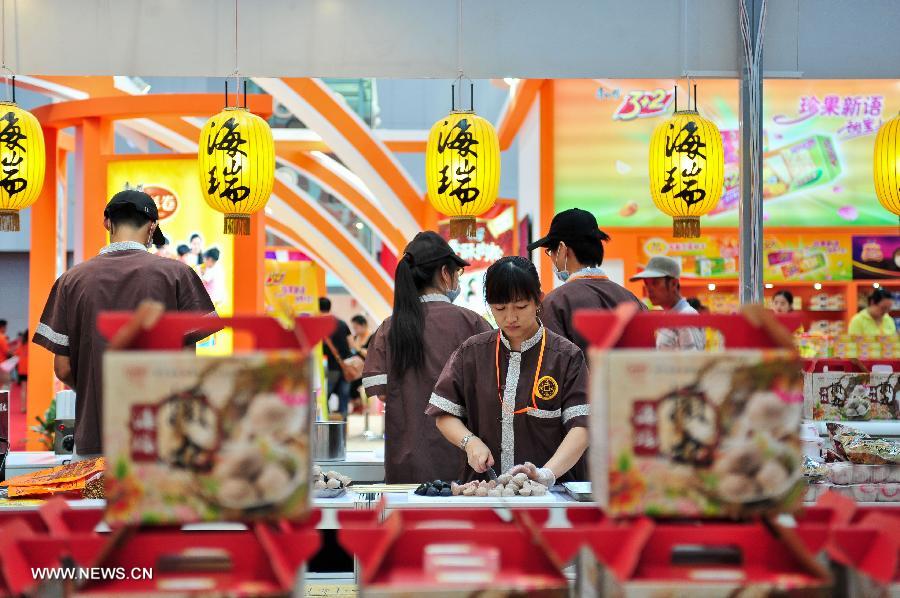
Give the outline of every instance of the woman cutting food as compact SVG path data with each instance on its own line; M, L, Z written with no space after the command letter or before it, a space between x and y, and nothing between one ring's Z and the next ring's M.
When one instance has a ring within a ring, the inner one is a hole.
M459 292L459 274L468 263L457 256L447 242L436 233L428 231L419 234L408 244L396 268L393 315L383 322L371 340L366 358L362 383L368 396L379 396L385 404L385 481L389 484L422 482L437 479L456 479L466 466L461 453L443 441L432 418L425 415L424 411L438 376L453 352L470 336L492 329L484 319L473 311L451 304Z
M442 372L428 406L427 413L436 417L437 427L449 442L465 451L470 469L468 479L497 466L506 473L519 463L530 466L517 468L548 487L556 482L574 479L571 470L588 447L588 372L582 352L571 342L545 328L538 319L542 296L538 275L533 264L523 257L505 257L489 267L485 280L486 300L500 329L472 336L458 349Z

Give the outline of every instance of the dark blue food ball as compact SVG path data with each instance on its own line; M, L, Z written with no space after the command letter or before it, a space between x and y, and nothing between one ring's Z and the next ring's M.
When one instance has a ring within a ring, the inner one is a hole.
M439 496L440 492L433 486L430 486L426 492L426 496L430 497Z
M414 492L416 495L423 496L425 495L428 488L428 484L421 484Z
M439 480L436 480L431 484L437 487L442 487L444 483L442 480L438 479Z
M447 497L452 496L452 492L450 488L449 487L445 487L440 491L440 496L445 497Z

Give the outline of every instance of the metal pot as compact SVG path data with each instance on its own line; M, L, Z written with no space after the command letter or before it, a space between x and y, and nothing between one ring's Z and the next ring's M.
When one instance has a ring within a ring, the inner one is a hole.
M314 423L313 442L313 461L343 461L346 457L346 421L320 421Z

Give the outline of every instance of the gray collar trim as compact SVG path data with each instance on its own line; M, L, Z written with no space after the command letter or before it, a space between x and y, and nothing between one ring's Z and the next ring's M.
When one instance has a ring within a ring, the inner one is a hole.
M147 248L142 244L132 241L128 241L124 242L119 242L111 243L99 251L101 255L114 252L123 251L136 250L147 251Z
M579 277L590 276L606 276L606 274L601 267L586 267L571 274L570 279L574 279Z
M441 294L427 294L420 296L420 301L424 303L433 302L442 302L451 303L448 297Z
M524 341L521 346L521 352L525 352L537 345L541 340L544 330L543 325L540 325L538 330L534 336ZM510 344L508 340L502 332L500 334L502 343L507 349L511 351Z

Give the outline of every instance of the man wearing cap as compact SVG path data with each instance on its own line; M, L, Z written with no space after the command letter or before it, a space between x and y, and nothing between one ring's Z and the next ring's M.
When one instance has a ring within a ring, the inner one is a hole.
M552 261L556 277L565 284L546 295L542 305L542 323L550 330L568 339L585 351L587 343L575 330L572 324L572 314L579 309L611 309L624 302L632 302L646 309L642 302L628 290L609 279L601 268L604 257L604 243L611 238L600 230L593 214L584 210L574 208L560 212L553 217L548 235L528 245L529 252L539 247L543 248Z
M147 249L151 244L162 245L164 237L158 225L158 211L153 199L141 190L125 190L114 195L104 210L104 226L110 234L110 243L96 256L70 269L54 283L32 341L55 354L54 371L57 377L76 391L75 460L102 455L102 382L101 367L105 341L96 328L97 315L103 311L132 311L144 300L158 301L169 311L191 311L215 315L214 307L198 275L184 263L150 254Z
M697 311L680 294L680 266L673 258L662 256L658 256L650 259L643 271L629 280L633 281L642 280L650 300L652 304L672 313L697 315ZM658 349L705 350L705 334L700 328L681 327L674 329L663 328L657 331L656 345Z

